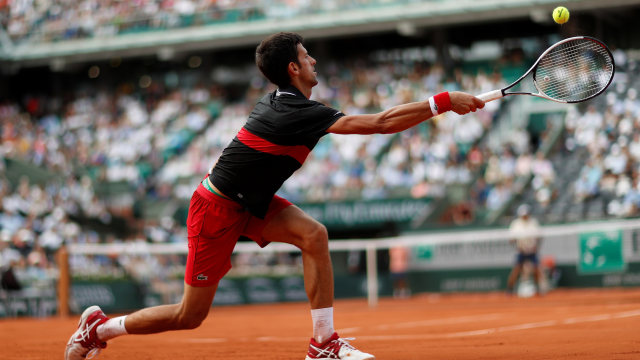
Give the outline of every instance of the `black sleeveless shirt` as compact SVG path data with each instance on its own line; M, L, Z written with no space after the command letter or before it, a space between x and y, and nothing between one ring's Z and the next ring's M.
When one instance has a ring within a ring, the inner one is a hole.
M226 148L211 171L210 180L220 191L242 205L255 216L264 218L272 197L289 177L302 166L307 156L321 138L327 134L326 130L345 114L315 101L307 99L297 88L290 86L266 95L257 103L244 126Z

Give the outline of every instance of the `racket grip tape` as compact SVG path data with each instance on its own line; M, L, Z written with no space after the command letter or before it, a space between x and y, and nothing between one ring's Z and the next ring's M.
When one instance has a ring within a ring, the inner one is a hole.
M494 90L475 96L478 98L486 102L487 102L499 99L505 96L504 95L502 91L503 90Z
M433 96L428 99L431 111L434 116L443 113L452 109L452 106L449 93L447 92L443 92Z

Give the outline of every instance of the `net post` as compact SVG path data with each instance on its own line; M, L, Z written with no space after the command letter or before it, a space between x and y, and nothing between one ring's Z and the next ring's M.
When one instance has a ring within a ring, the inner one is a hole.
M377 249L374 243L371 243L366 245L366 257L367 279L367 289L368 305L372 308L377 306L378 300L378 285L377 262Z
M69 307L70 283L69 254L66 245L62 245L57 251L55 256L58 268L59 268L59 274L57 286L58 301L57 308L58 315L61 317L68 317L70 314Z

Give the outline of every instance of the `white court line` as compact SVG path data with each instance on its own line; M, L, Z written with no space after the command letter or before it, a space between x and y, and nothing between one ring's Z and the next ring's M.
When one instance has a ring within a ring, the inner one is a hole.
M431 339L454 338L474 336L485 335L504 332L529 329L552 326L560 323L556 320L550 320L541 322L520 324L508 326L458 332L439 334L421 334L399 335L360 336L358 336L359 339L372 340L420 340Z
M638 310L634 310L618 313L613 315L614 318L624 318L629 317L640 316L640 309Z
M573 318L566 319L561 322L564 324L571 324L589 322L608 320L612 318L612 314L600 314L602 315L597 315L581 317Z
M373 329L382 330L398 328L412 328L434 326L454 324L464 323L476 321L491 320L495 320L504 317L505 314L496 313L492 314L487 314L468 316L457 317L453 318L433 319L420 321L389 324L383 324L372 327L366 327L367 330ZM351 328L340 329L340 334L345 334L357 332L362 330L361 326Z
M382 341L395 340L420 340L431 339L454 338L484 335L523 330L561 325L568 325L589 322L602 321L640 316L640 309L623 312L580 317L569 318L562 320L551 320L538 322L517 324L490 328L466 331L434 334L411 334L389 335L361 335L356 338L363 340L378 340ZM275 341L284 342L296 342L308 339L308 337L287 337L266 336L253 339L251 338L234 338L233 341L240 342L271 342ZM471 322L483 316L469 316L464 317L415 322L419 326L423 326L428 323L436 324L436 322L447 323L464 322L461 320L465 318ZM187 339L186 342L195 343L217 343L229 341L229 339L223 338L199 338L195 339ZM383 325L377 327L410 327L404 326L412 323L399 323L401 324ZM483 317L501 317L501 314L490 314ZM345 333L345 330L356 329L355 328L337 330L341 334Z
M513 325L468 331L439 334L425 334L395 335L367 336L359 336L360 339L373 340L412 340L427 339L450 338L485 335L504 332L531 329L535 328L548 327L563 324L574 324L588 322L601 321L629 317L640 316L640 310L633 310L624 312L611 314L605 314L561 320L553 320L531 323L526 323Z
M599 321L607 320L612 319L616 319L629 317L640 316L640 310L634 310L613 314L605 314L590 316L565 319L562 324L570 324L586 322Z
M558 320L550 320L546 321L531 323L527 323L515 325L499 327L497 328L496 332L501 332L521 330L531 329L536 328L552 326L558 324Z

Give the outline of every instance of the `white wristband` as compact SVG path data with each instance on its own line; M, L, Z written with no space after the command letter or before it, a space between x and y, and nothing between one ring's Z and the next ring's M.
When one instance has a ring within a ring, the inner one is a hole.
M436 105L434 97L432 96L433 97L429 97L428 100L431 111L434 116L439 114L437 105Z

